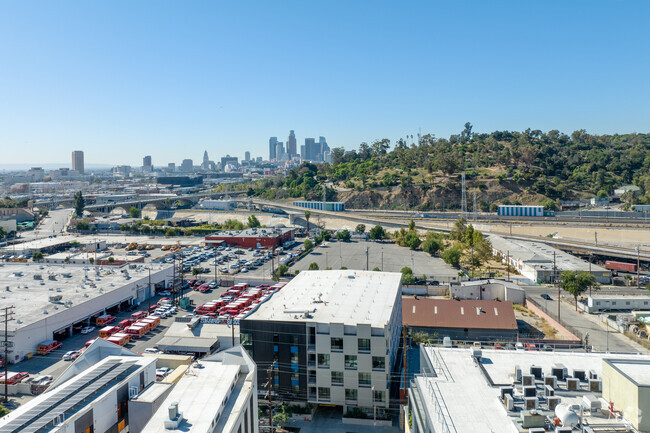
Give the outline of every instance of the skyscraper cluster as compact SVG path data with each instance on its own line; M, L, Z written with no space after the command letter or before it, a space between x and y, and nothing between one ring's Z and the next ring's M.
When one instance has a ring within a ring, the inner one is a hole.
M317 142L315 138L305 138L305 144L301 146L300 154L297 153L297 142L294 130L291 130L286 143L286 149L283 142L278 141L278 137L270 137L269 142L269 161L289 161L296 157L300 157L303 160L317 162L328 162L330 157L330 148L327 143L325 137L320 136Z

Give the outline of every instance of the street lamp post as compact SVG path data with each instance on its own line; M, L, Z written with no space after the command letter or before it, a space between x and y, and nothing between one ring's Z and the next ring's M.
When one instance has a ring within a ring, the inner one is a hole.
M376 427L376 407L374 395L375 388L373 385L371 389L372 393L371 398L372 398L373 404L373 427Z

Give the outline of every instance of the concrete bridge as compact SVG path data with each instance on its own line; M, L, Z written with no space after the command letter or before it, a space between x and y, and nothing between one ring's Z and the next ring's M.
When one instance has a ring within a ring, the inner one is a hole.
M86 205L84 209L91 212L109 213L117 208L123 208L127 214L132 206L140 210L147 206L157 209L166 209L171 206L182 207L196 205L202 198L218 199L222 199L228 196L236 197L246 193L245 191L232 191L230 192L203 192L199 193L175 196L159 196L143 195L136 200L131 200L119 202L112 202ZM73 198L68 198L49 201L44 201L35 203L35 207L50 209L55 209L60 206L69 207L73 206Z

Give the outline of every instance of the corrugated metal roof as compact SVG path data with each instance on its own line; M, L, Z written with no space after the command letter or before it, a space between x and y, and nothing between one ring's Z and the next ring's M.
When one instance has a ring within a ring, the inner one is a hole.
M511 301L475 300L456 300L421 298L417 299L411 298L404 298L402 302L402 316L403 324L407 326L422 327L464 328L473 329L500 329L517 330L517 323Z

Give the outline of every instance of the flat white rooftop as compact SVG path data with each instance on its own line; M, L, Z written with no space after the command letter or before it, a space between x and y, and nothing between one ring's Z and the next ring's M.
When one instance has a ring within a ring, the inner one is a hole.
M133 270L126 266L122 267L36 263L11 263L0 266L0 307L15 305L14 321L9 322L9 328L13 330L38 321L66 309L66 302L71 302L75 306L132 283L141 281L144 287L148 281L148 269L138 264ZM150 264L152 276L172 266L168 264ZM49 298L59 296L60 300L52 302ZM123 273L122 269L127 269L128 277ZM43 314L48 310L48 315Z
M302 322L341 323L350 325L365 324L382 328L390 321L396 299L401 295L401 273L349 270L329 270L327 271L302 271L280 291L275 293L271 299L263 304L245 320L296 321Z
M515 373L515 366L519 366L524 374L529 374L529 368L533 365L541 367L545 375L550 374L553 364L563 364L571 375L574 369L590 371L594 369L600 378L602 374L603 359L613 360L616 367L623 366L630 375L648 383L650 379L650 356L599 353L516 351L483 349L481 365L495 386L490 386L480 367L472 360L470 349L423 347L424 351L435 371L436 376L416 375L416 383L425 401L426 409L431 415L436 431L443 431L442 424L443 420L457 429L450 431L483 433L500 432L518 432L511 415L507 413L504 406L500 401L500 386L512 386ZM437 407L442 408L442 417L437 416ZM563 396L563 400L569 403L573 401Z
M233 383L237 381L241 365L226 365L215 362L202 362L202 368L193 368L184 375L143 429L141 433L152 433L170 431L181 431L185 433L197 432L197 433L211 432L212 423L220 412L224 412L225 401ZM168 407L171 402L178 402L184 421L175 429L165 429L164 423L168 418ZM229 417L229 413L221 413L221 416Z
M493 248L500 251L505 258L507 251L511 258L522 261L535 268L541 270L553 269L554 254L558 272L565 271L585 271L609 273L610 271L598 265L589 263L581 259L563 251L540 242L533 242L514 239L506 239L500 236L494 235L489 235Z
M608 359L609 364L624 374L639 386L650 386L650 359L641 360L635 359L630 360L618 359Z

